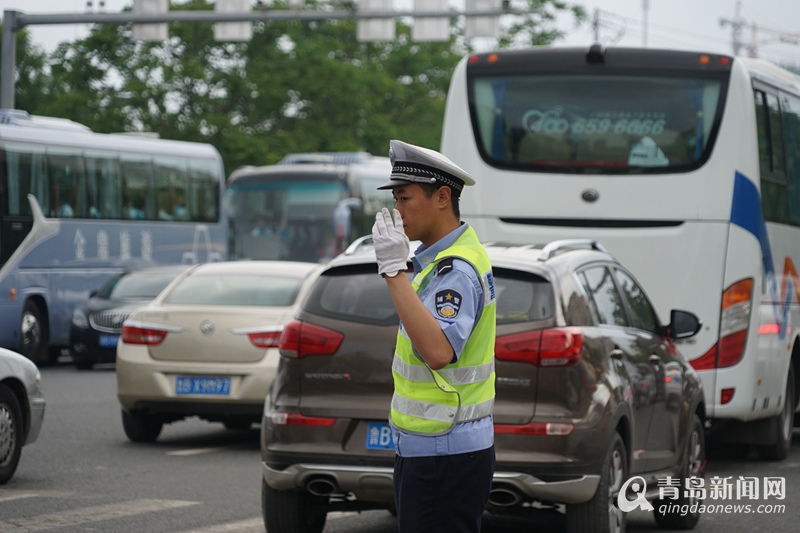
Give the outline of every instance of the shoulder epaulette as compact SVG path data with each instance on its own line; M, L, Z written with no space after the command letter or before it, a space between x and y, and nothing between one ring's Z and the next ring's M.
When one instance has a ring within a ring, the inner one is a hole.
M437 265L437 274L442 275L447 273L453 270L453 265L454 259L453 257L449 257L440 261Z

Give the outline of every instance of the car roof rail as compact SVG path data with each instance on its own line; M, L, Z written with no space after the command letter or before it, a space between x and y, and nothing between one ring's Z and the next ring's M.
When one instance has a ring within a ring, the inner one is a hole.
M558 251L562 251L572 249L576 247L588 247L597 251L608 253L607 249L596 240L592 239L565 239L561 240L553 241L544 246L538 258L539 261L546 261L555 255Z
M343 255L351 255L355 253L368 244L372 244L372 235L365 235L356 239L344 250Z

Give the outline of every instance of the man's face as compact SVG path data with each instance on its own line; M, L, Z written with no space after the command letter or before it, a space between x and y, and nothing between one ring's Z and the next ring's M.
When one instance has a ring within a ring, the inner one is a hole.
M393 188L392 192L397 208L403 219L404 231L410 240L419 240L426 243L429 236L433 234L436 228L437 195L435 194L430 197L426 197L421 186L414 184L410 184Z

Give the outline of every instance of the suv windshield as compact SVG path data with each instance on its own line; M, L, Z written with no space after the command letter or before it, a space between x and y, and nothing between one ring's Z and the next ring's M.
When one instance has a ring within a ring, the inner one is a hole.
M654 171L683 170L700 165L710 150L720 112L724 80L688 76L622 75L533 74L473 77L470 87L470 98L477 139L485 159L495 166L528 171L537 168L558 172L584 172L601 168L606 172L639 174Z

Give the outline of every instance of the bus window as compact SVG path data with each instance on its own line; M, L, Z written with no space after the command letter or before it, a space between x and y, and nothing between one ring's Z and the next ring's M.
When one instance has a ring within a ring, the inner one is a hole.
M638 174L648 168L684 169L698 164L708 153L713 130L719 111L721 82L716 80L646 76L605 75L586 77L579 75L476 76L470 87L478 140L487 162L502 168L532 169L538 166L566 172L585 172L587 168L599 167L625 174L633 167Z
M128 219L137 220L145 219L150 220L156 219L154 205L152 166L150 159L122 159L121 166L123 181L123 216Z
M156 176L156 196L158 220L189 220L185 196L185 192L188 187L188 171L185 160L174 158L156 158L155 162Z
M765 218L770 221L789 223L789 206L788 187L785 170L783 127L781 117L781 112L777 96L771 93L756 90L756 111L761 173L761 196L762 210Z
M770 135L772 152L772 169L774 173L782 175L785 171L783 132L780 109L777 96L767 92L767 105L769 116Z
M219 221L220 189L219 171L212 162L198 161L190 161L191 185L188 198L189 202L188 209L188 215L191 220L196 221L215 222Z
M82 154L54 151L49 151L47 155L48 171L51 186L50 203L50 216L61 218L85 218L87 212L85 188L85 175Z
M108 153L86 153L87 189L89 207L89 218L116 219L122 218L122 200L121 177L118 156Z
M788 195L790 222L795 225L800 225L800 98L794 96L782 95L783 122L786 159L786 174L788 182Z
M10 216L31 216L31 210L27 195L32 194L38 198L41 206L49 206L49 190L45 165L44 149L38 146L13 143L7 143L4 152L5 157L4 166L8 204L5 208Z
M772 169L771 164L772 159L771 156L768 126L768 114L764 91L754 90L754 98L756 119L759 159L761 173L766 174L770 173Z

